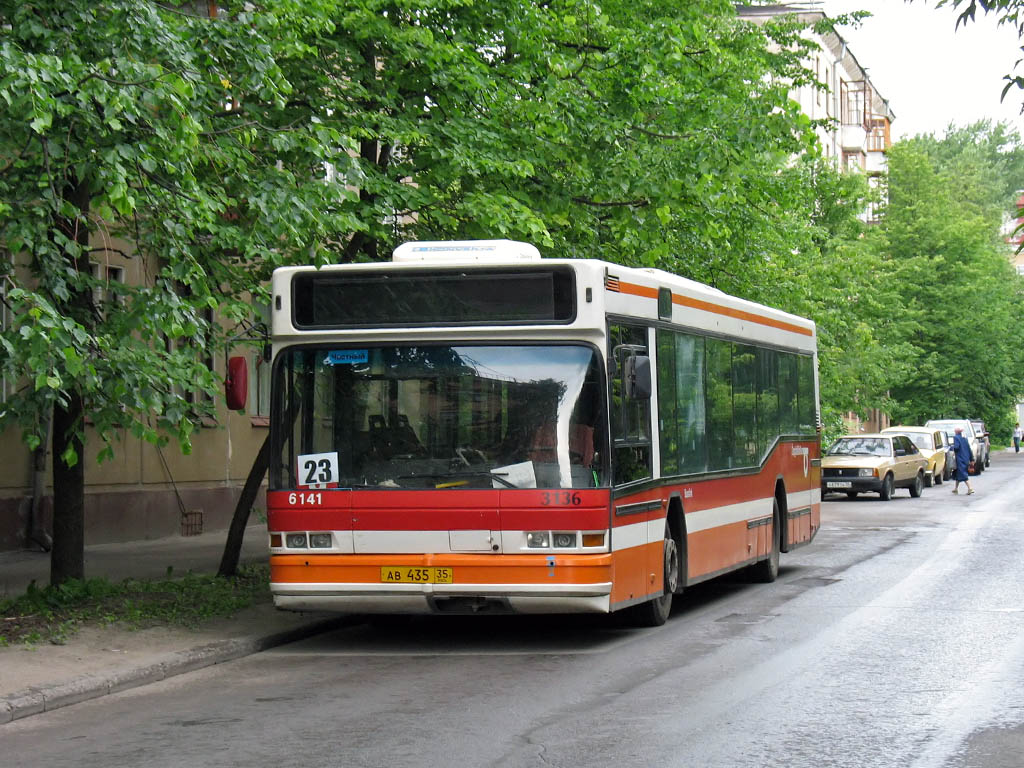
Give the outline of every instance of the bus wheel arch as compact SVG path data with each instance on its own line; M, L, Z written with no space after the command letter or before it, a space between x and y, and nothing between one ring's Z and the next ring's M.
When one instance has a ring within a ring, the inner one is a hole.
M790 543L788 539L788 509L787 496L785 486L783 479L779 477L776 482L774 496L778 509L778 518L776 523L780 528L780 551L784 553L790 551Z
M771 535L772 538L768 556L749 567L748 572L753 581L763 583L771 583L775 581L778 575L782 541L784 539L782 523L784 516L779 498L776 495L773 499L773 509Z
M673 596L683 590L686 579L685 520L682 513L682 505L674 496L669 503L664 525L663 554L663 591L660 596L629 608L626 613L627 621L635 626L654 627L664 625L671 612ZM670 563L674 563L674 580L670 574Z

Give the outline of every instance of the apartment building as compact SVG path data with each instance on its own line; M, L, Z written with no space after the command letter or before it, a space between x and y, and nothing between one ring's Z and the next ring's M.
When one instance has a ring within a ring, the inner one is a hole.
M887 167L885 153L891 145L891 125L895 116L888 102L880 93L848 44L831 25L822 33L814 30L828 19L815 2L736 7L739 17L757 23L783 15L791 15L808 25L807 37L819 47L805 64L815 75L821 87L808 86L794 87L790 96L800 105L803 112L817 123L816 131L823 156L831 161L836 168L864 172L873 186L878 184ZM865 214L866 219L873 220L876 213L874 205Z

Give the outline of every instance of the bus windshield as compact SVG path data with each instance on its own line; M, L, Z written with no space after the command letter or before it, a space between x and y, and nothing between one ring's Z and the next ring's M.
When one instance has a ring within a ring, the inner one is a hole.
M606 422L600 361L592 348L580 345L431 345L340 347L295 347L282 351L276 364L272 424L275 459L271 461L270 489L290 489L307 483L298 460L304 456L337 454L337 486L344 488L588 488L606 484L602 458Z

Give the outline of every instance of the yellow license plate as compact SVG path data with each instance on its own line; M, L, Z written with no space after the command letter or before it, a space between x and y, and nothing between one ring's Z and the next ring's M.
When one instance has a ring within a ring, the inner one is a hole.
M386 583L453 583L453 569L449 567L433 567L381 566L380 581Z

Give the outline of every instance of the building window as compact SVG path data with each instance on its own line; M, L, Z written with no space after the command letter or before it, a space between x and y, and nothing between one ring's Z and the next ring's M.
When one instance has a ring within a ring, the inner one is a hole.
M842 81L840 85L841 105L842 112L840 121L845 125L857 125L868 129L868 111L871 100L871 87L866 81L856 81L852 82Z
M816 56L815 61L815 77L819 87L815 87L816 95L816 102L819 106L822 104L823 92L821 87L822 81L822 73L821 58Z
M864 153L859 152L843 152L843 166L848 170L864 170L866 166Z
M93 279L92 297L94 306L101 317L106 315L106 307L115 301L123 303L124 297L113 284L124 284L124 268L104 263L90 262L90 272Z
M888 121L884 119L873 118L871 121L871 129L868 135L868 151L884 151L888 149L890 145L889 126Z
M831 80L831 68L826 65L824 72L824 84L825 88L821 95L824 100L825 112L825 117L831 117L833 112L832 107L831 89L832 85Z

